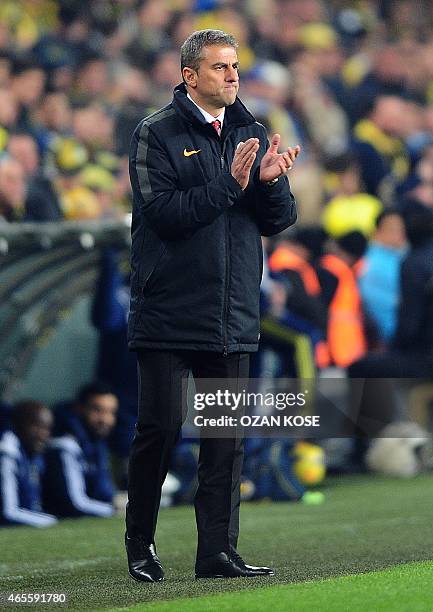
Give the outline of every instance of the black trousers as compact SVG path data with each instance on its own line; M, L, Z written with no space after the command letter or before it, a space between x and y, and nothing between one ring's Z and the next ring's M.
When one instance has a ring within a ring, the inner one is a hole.
M354 433L361 437L377 437L384 427L398 418L401 411L399 407L399 397L396 387L396 379L429 379L433 376L432 359L431 354L412 351L403 352L396 350L389 350L382 353L369 353L363 358L355 362L348 367L348 375L350 380L351 396L351 407L356 409L357 414L353 417L357 423L357 427Z
M185 405L186 380L191 372L195 379L247 379L249 375L249 354L239 353L224 356L218 353L195 351L173 351L143 350L138 353L139 391L139 409L135 435L130 452L128 480L128 500L126 516L127 533L131 537L142 536L147 543L153 543L155 533L162 488L168 469L172 450L178 439L186 414L182 414L182 409ZM239 531L240 480L243 460L243 441L241 437L227 438L201 438L198 471L198 488L194 503L198 535L197 559L221 552L227 552L236 547Z

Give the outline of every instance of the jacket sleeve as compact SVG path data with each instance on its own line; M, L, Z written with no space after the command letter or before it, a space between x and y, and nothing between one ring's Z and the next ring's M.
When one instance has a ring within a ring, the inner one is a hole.
M38 527L46 527L54 524L58 521L54 516L46 513L27 509L20 506L19 497L18 468L17 460L13 457L4 454L0 454L0 490L1 508L0 515L4 523L14 525L24 525Z
M254 212L261 236L272 236L279 233L295 223L297 219L297 212L295 198L291 192L289 182L286 175L281 176L276 184L269 186L259 180L260 166L258 166L247 189L251 192L254 205ZM266 151L270 143L266 140ZM264 136L266 138L266 132Z
M65 450L61 452L61 458L63 473L65 481L65 492L72 510L71 514L75 516L86 515L105 517L113 515L113 507L110 503L104 502L90 498L86 492L84 475L81 464L77 456Z
M227 171L205 184L194 186L185 190L179 189L179 177L170 160L168 153L145 122L136 129L132 139L130 157L130 176L134 194L148 223L162 239L189 237L200 228L210 224L229 207L233 205L242 194L241 186Z
M66 436L62 438L53 439L51 445L49 467L46 476L55 486L51 487L49 503L51 508L57 507L62 510L58 513L63 516L81 516L86 515L104 517L112 516L114 512L112 504L91 498L87 493L83 463L84 459L81 450L75 441Z

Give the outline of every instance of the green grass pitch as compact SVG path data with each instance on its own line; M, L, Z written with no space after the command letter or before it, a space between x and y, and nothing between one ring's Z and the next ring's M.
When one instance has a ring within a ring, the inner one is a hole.
M166 570L166 582L149 586L132 581L126 573L123 543L123 522L122 518L69 520L47 530L20 528L0 530L0 592L44 593L65 592L68 598L68 609L192 610L264 610L366 610L426 611L433 609L433 529L432 510L433 474L426 474L410 480L359 477L330 479L323 488L327 500L320 506L284 503L246 503L242 505L239 551L251 563L260 562L275 566L276 576L267 578L220 580L194 580L195 530L193 508L186 507L161 510L157 537L158 551Z

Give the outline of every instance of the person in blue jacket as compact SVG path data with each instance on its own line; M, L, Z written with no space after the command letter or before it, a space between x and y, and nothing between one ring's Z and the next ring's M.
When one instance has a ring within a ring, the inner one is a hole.
M376 221L376 230L364 256L363 267L359 279L359 286L364 308L376 325L379 339L385 346L390 343L397 327L398 310L400 297L400 273L402 261L406 253L406 248L404 224L401 214L395 209L389 208L380 213Z
M11 411L10 416L11 428L4 431L0 438L0 525L23 525L39 527L46 527L54 524L58 521L54 516L43 511L41 487L41 482L45 467L43 452L49 439L53 420L51 412L44 404L34 401L23 401L16 404Z
M110 435L108 443L118 462L117 478L120 488L127 488L127 469L128 457L135 430L137 415L138 393L136 356L127 349L127 321L130 297L129 286L129 275L124 273L121 268L121 255L114 247L104 250L101 259L99 276L92 306L92 322L99 333L97 371L97 378L109 383L119 402L116 423Z
M107 438L115 424L118 402L116 397L105 383L96 382L85 386L79 392L75 402L71 407L63 406L56 411L55 436L51 441L47 450L44 491L47 508L58 516L65 517L74 517L86 515L105 517L113 515L113 504L114 488L110 471Z

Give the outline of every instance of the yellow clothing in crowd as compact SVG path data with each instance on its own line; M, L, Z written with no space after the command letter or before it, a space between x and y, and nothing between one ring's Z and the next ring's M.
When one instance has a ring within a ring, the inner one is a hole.
M383 207L379 199L366 193L358 193L351 195L340 195L335 197L326 205L322 215L322 224L327 233L333 237L337 238L351 231L357 230L363 233L367 238L371 236L375 228L375 222L378 215L381 211Z

